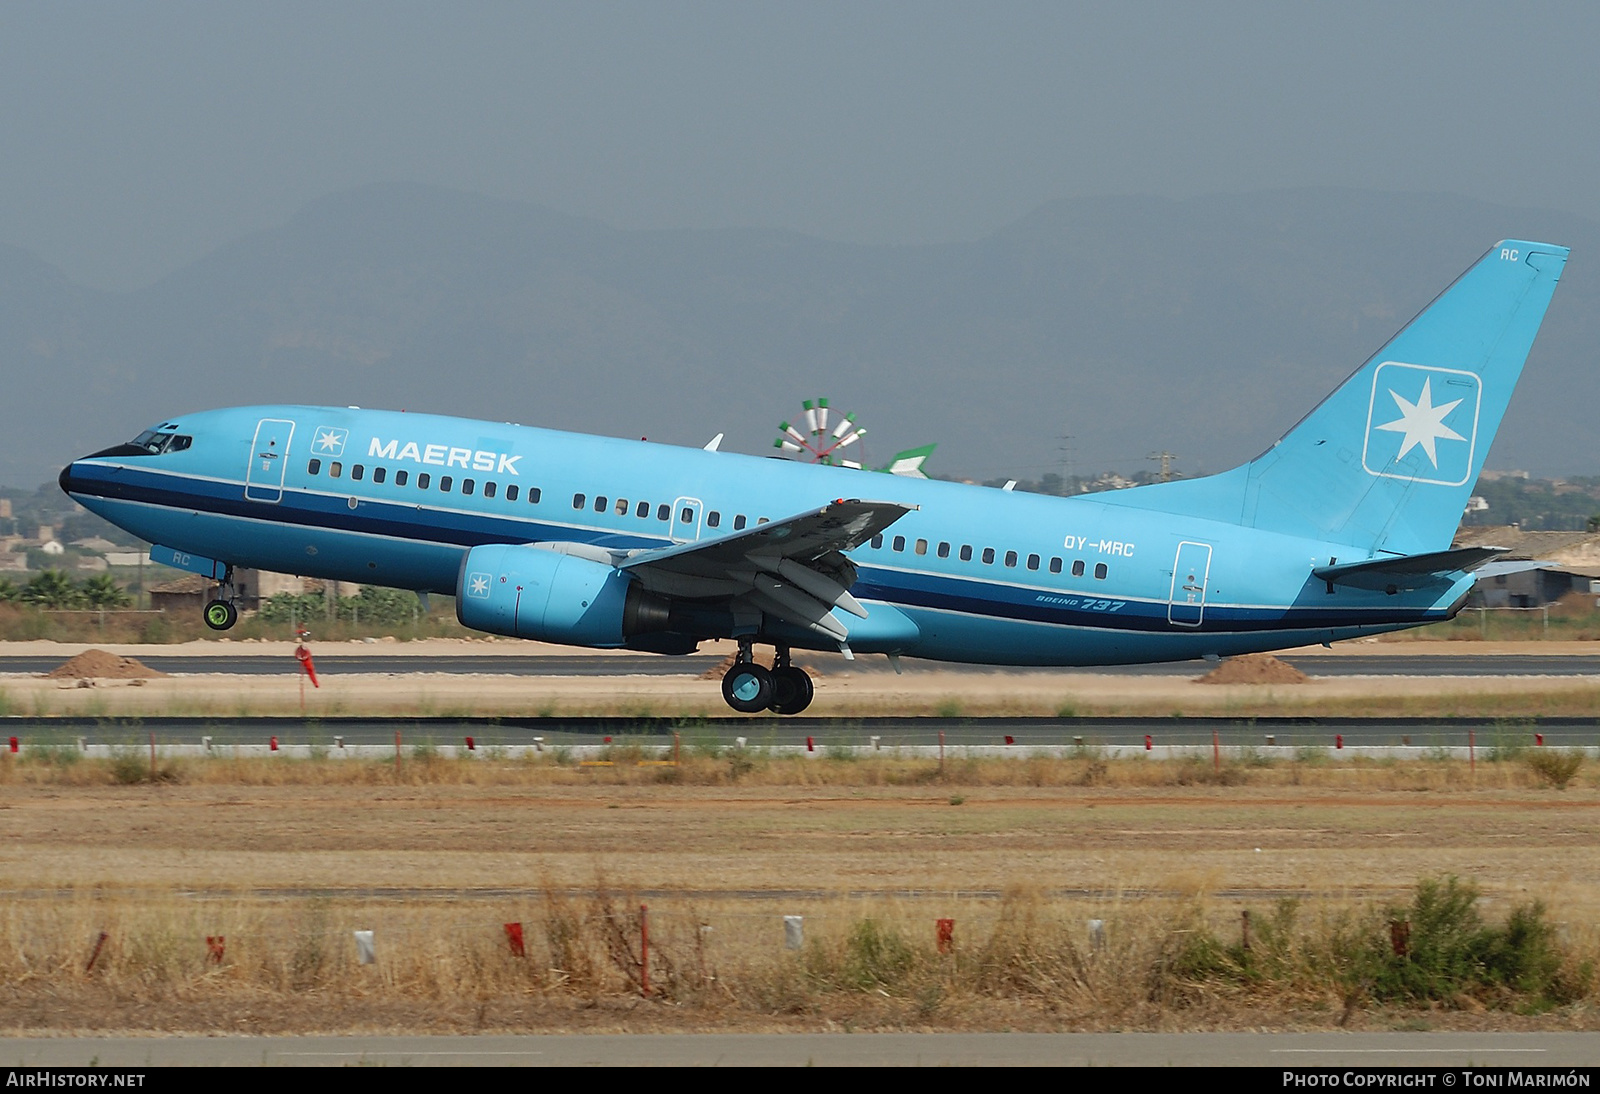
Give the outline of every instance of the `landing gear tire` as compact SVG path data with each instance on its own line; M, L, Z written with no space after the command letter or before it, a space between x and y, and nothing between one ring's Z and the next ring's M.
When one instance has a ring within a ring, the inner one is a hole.
M809 675L801 669L791 666L783 666L772 670L774 688L770 710L781 715L799 714L809 706L814 696L814 685Z
M722 689L725 700L731 708L742 713L757 713L768 709L772 706L774 694L774 680L772 672L760 665L752 662L736 663L723 677Z
M237 610L231 602L223 600L212 600L205 607L203 611L203 620L209 628L220 631L227 630L233 627L237 621L238 615Z

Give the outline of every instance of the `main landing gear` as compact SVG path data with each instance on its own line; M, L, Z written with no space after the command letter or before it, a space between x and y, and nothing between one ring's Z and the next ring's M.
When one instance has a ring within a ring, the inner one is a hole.
M814 686L809 674L791 664L789 648L785 646L777 646L774 666L770 670L754 661L751 650L752 640L742 637L736 662L724 676L722 684L723 696L731 708L742 713L756 713L766 710L782 715L798 714L808 707L814 696Z
M210 629L221 631L231 629L238 620L238 612L234 602L236 594L232 581L232 570L230 566L219 584L214 598L205 605L202 615L203 620Z

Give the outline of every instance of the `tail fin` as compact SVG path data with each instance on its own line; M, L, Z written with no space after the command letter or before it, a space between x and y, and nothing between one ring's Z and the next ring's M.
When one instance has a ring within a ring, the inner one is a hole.
M1371 553L1415 554L1448 548L1562 271L1569 249L1543 243L1508 241L1497 244L1268 451L1249 464L1213 478L1151 487L1151 497L1126 503L1235 520L1247 526L1354 545Z

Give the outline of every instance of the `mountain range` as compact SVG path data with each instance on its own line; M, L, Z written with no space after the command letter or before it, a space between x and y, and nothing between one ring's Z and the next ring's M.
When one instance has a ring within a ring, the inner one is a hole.
M285 225L242 238L140 290L115 294L82 287L31 253L0 245L1 483L27 487L52 478L66 461L189 410L264 401L403 408L696 445L726 431L724 448L769 455L778 420L797 415L801 399L823 395L867 425L866 457L881 463L897 449L937 441L931 472L977 479L1150 469L1149 455L1167 449L1185 474L1221 470L1266 448L1499 238L1549 239L1575 249L1488 465L1556 475L1596 471L1596 337L1600 300L1600 224L1564 213L1506 208L1452 196L1309 188L1179 200L1123 197L1055 201L982 240L917 246L857 246L773 230L623 230L529 204L410 184L381 184L332 195L307 206Z

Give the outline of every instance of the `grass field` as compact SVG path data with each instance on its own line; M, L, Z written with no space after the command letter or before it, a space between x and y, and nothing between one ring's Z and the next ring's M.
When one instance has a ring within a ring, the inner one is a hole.
M734 756L701 749L679 769L409 757L397 776L392 762L175 760L151 783L104 762L41 751L0 765L0 888L0 1027L22 1030L1032 1029L1193 1028L1596 1028L1600 906L1600 789L1583 766L1559 789L1520 752L1489 762L1330 763L1320 759L1207 763L1049 759L932 761ZM639 905L649 905L652 996L640 991ZM1408 921L1415 942L1404 960L1391 954L1391 920ZM352 931L374 931L377 963L359 965ZM785 949L783 915L803 916L804 946ZM936 920L954 920L951 953L938 952ZM504 924L523 924L524 955L512 954ZM225 939L221 962L211 960L206 937ZM108 936L91 970L84 970L101 931Z

